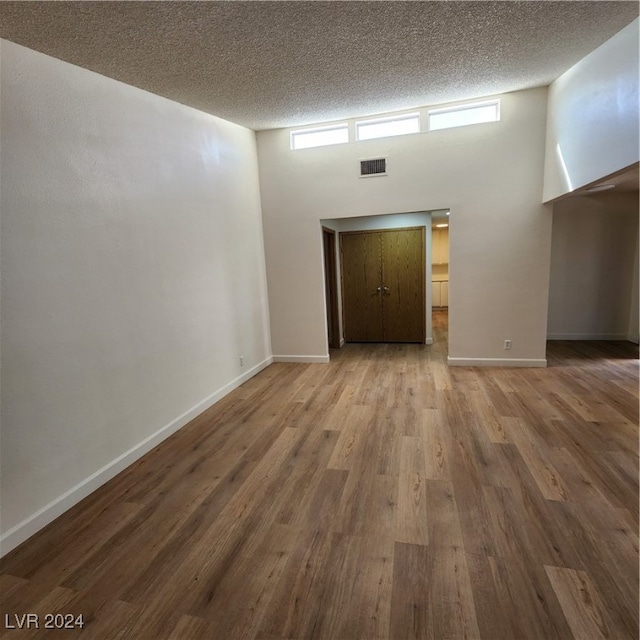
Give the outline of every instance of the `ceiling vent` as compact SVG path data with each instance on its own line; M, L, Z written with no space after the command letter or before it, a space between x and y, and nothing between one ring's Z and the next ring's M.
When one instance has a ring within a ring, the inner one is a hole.
M386 158L377 158L375 159L364 160L360 161L360 177L369 177L373 176L386 175Z

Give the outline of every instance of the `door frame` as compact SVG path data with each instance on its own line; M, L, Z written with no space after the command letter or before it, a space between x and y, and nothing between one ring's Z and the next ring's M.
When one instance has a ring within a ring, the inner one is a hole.
M328 305L327 312L327 339L329 348L340 348L341 344L340 325L338 311L337 278L336 247L336 231L322 225L323 243L323 251L325 275L325 297Z

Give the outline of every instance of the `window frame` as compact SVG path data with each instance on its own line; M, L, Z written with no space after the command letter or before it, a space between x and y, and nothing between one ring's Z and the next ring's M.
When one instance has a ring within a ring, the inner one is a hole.
M343 144L350 142L349 122L342 122L334 124L302 129L290 130L290 151L297 151L314 148ZM345 140L337 142L330 142L308 146L296 147L295 142L297 136L326 132L330 132L331 131L346 131L347 135Z
M360 142L384 138L415 134L422 132L422 120L420 111L412 112L395 115L364 119L355 121L355 141ZM406 120L417 120L417 130L371 137L365 138L361 138L359 133L361 126L369 126L379 124L385 124L393 122L403 121Z
M494 122L499 122L501 117L501 100L497 97L496 99L486 100L471 103L461 104L427 110L427 127L429 132L449 129L480 124L486 124ZM481 120L477 122L472 122L457 124L450 126L432 127L432 116L442 115L460 112L478 110L487 107L495 107L495 118L490 120Z

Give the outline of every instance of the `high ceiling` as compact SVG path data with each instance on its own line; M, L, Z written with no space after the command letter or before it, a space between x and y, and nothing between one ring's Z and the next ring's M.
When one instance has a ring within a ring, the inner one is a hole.
M312 123L442 103L546 85L638 16L638 2L607 1L397 2L290 1L286 2L171 2L99 2L0 2L0 37L257 130Z

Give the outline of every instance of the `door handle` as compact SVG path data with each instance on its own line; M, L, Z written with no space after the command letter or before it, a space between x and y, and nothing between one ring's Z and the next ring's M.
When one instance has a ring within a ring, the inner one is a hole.
M384 285L383 289L385 293L389 292L390 290L390 288L385 286Z

